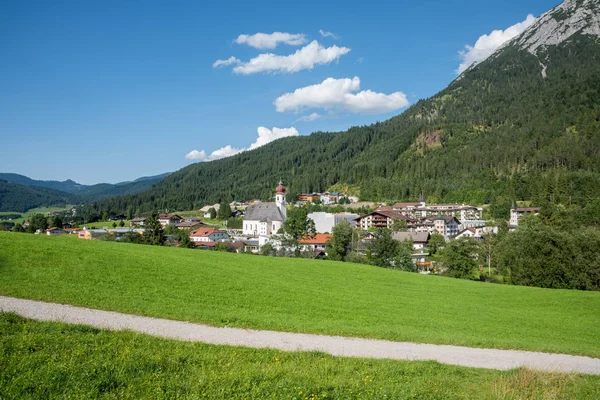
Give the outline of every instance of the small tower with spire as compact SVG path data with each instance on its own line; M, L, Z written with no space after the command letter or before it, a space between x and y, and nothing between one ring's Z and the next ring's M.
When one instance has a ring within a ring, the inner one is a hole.
M277 206L280 211L284 221L287 219L286 208L286 198L285 191L286 193L286 188L283 184L281 179L276 189L275 200Z

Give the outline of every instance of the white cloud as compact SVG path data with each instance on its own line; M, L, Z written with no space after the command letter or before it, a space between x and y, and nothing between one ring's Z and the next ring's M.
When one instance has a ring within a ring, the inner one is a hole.
M321 28L319 31L322 37L330 37L334 39L338 39L340 37L335 34L331 32L325 31L324 32Z
M297 119L295 122L311 122L324 117L320 114L315 112L309 115L303 116Z
M234 64L240 64L241 62L240 60L233 56L232 56L225 60L216 60L213 64L213 68L223 67L228 66Z
M286 57L270 53L261 54L245 63L239 65L233 69L234 73L245 74L245 75L262 72L297 72L306 69L312 69L315 65L328 64L342 56L348 53L351 49L344 47L333 46L328 48L323 47L316 40Z
M337 109L348 111L354 113L373 114L390 112L408 106L409 102L403 92L395 92L388 95L367 90L356 93L360 88L360 81L359 77L341 79L327 78L321 83L297 89L292 93L287 93L277 98L274 102L277 112L298 112L308 108Z
M292 136L298 136L299 132L294 127L288 128L277 128L269 129L261 126L257 128L258 137L255 142L251 144L248 148L235 148L230 145L221 148L214 151L208 156L204 150L193 150L185 155L185 158L189 160L202 161L211 161L232 156L245 151L255 149L280 138Z
M240 44L245 44L258 49L272 49L276 48L278 44L282 43L295 46L304 44L307 40L305 34L293 34L281 32L274 32L270 34L264 33L258 33L251 35L244 34L240 35L235 39L235 43Z
M466 50L459 51L459 55L462 61L456 71L459 75L473 64L481 62L491 55L500 46L524 31L537 20L532 14L529 14L524 21L518 23L504 30L494 30L488 35L481 35L473 46L468 45L464 46Z

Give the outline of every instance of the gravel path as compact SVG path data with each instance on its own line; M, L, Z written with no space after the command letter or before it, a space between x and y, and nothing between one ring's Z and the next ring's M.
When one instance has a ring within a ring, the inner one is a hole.
M270 348L288 351L321 351L335 356L411 360L435 360L441 363L472 367L506 370L519 367L525 367L537 370L563 372L576 372L600 375L600 359L580 356L523 351L473 348L445 345L417 344L413 343L308 334L303 334L222 327L216 327L200 324L145 317L57 304L0 296L0 311L14 312L24 317L41 321L58 321L75 324L80 324L113 330L129 330L160 337L187 341L258 348Z

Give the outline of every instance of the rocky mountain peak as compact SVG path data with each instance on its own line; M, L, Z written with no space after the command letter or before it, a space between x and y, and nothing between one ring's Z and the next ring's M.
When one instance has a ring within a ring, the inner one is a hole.
M549 46L558 45L577 33L592 35L600 37L600 0L565 0L564 2L540 16L538 20L513 41L512 43L524 49L537 56L538 52Z

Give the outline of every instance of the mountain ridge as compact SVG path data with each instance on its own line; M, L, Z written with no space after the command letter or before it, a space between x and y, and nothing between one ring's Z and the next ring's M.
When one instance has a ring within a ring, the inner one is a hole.
M269 198L280 176L287 183L290 199L300 192L323 191L336 184L360 186L361 198L372 200L414 200L423 192L428 201L447 201L502 204L498 216L505 214L513 200L532 200L539 205L546 202L583 203L600 194L600 74L597 67L600 57L600 45L595 34L585 34L587 27L595 24L599 14L598 0L568 1L564 4L571 13L558 22L566 26L570 15L580 15L580 11L569 8L573 4L593 14L566 39L555 45L538 46L536 55L519 45L519 41L547 30L545 14L529 28L487 59L470 68L436 95L418 102L401 114L385 121L336 133L316 132L308 136L281 139L255 150L208 163L193 164L174 173L148 191L129 196L114 198L92 205L95 210L145 212L158 209L194 209L209 203L238 199ZM540 55L549 60L540 75Z

